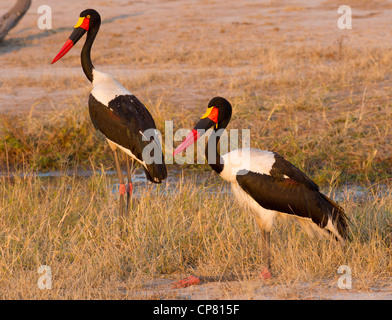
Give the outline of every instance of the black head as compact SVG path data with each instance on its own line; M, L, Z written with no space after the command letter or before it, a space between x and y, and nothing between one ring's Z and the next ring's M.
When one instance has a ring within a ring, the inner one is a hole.
M205 133L209 128L213 127L215 131L226 128L231 118L232 112L232 108L230 103L225 99L221 97L215 97L209 101L207 112L204 114L191 132L181 144L175 149L174 155L176 155L184 150L191 145Z
M78 21L74 28L73 32L65 44L57 55L52 62L52 64L59 60L82 38L84 34L90 30L94 29L96 34L98 30L101 23L101 18L98 12L93 9L87 9L80 13L80 16Z
M101 17L99 13L96 10L92 9L87 9L80 13L79 21L78 24L81 21L87 25L88 27L87 31L88 30L100 25L101 21ZM89 20L87 22L83 22L87 19Z
M213 97L215 98L211 99L208 105L208 109L206 113L202 118L202 119L208 117L208 115L212 114L216 112L217 112L218 117L216 122L214 118L212 119L215 123L215 127L216 129L221 128L226 128L231 118L232 112L232 107L228 100L222 97ZM214 108L218 110L214 112Z

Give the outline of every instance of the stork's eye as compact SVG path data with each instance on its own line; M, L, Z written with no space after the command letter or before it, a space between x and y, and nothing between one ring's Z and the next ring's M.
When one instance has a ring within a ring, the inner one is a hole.
M87 15L87 18L90 19L90 15Z

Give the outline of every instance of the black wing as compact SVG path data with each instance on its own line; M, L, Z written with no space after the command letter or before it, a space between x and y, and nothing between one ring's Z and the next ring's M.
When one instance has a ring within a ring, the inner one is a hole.
M106 136L110 140L131 151L136 158L143 161L143 151L146 146L152 142L158 143L160 154L155 158L153 153L151 156L155 159L159 156L160 161L154 162L151 164L147 164L147 171L144 167L147 176L151 182L160 182L166 178L167 174L162 151L157 137L148 137L149 141L144 141L142 133L149 129L156 129L155 123L151 115L145 106L133 95L121 95L110 101L108 106L103 105L90 93L89 102L89 108L90 116L95 128ZM151 151L155 152L157 148Z
M304 173L288 161L278 154L274 152L275 161L270 172L271 176L280 181L284 181L286 176L287 176L294 181L312 190L319 191L319 187Z
M342 208L336 204L327 197L319 192L318 186L301 171L293 165L280 156L275 154L276 161L273 166L270 175L258 173L250 171L239 174L236 177L238 183L245 192L247 193L263 208L310 219L322 228L327 225L329 217L336 224L339 232L343 238L347 238L347 226L346 217Z
M257 173L249 171L245 174L236 177L238 183L244 191L250 195L259 205L266 209L291 214L302 217L310 218L317 224L323 227L327 224L328 216L321 197L318 191L311 190L306 186L291 179L280 180L270 175Z

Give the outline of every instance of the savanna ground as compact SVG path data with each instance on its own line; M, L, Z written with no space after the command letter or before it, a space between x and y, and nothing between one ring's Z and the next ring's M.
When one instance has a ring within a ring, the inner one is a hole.
M392 175L391 30L392 1L230 1L73 1L36 0L25 17L0 45L0 163L3 174L0 178L0 298L5 299L355 299L392 299ZM213 96L222 95L232 102L234 112L229 128L250 128L252 147L278 152L313 178L325 193L337 199L351 220L351 242L342 247L328 240L311 239L292 223L279 223L272 232L273 279L260 281L261 245L254 219L237 205L230 193L229 186L209 171L207 165L168 165L169 175L167 182L157 187L146 183L138 169L132 213L125 222L118 217L117 181L111 153L103 137L95 132L88 116L87 98L91 88L80 67L81 42L54 66L50 63L70 34L80 11L91 6L101 13L103 23L92 53L93 61L97 69L111 73L149 108L164 138L165 121L173 120L175 129L192 127ZM191 274L210 277L216 281L184 289L171 289L172 282ZM44 4L52 6L53 29L44 31L37 28L37 8ZM337 8L343 4L350 5L353 11L353 30L339 30ZM48 265L52 268L53 282L51 291L37 288L39 265ZM352 290L339 290L337 269L343 264L352 269ZM9 2L0 2L0 14L8 10ZM59 175L55 178L36 174L54 171ZM119 232L122 225L128 232Z

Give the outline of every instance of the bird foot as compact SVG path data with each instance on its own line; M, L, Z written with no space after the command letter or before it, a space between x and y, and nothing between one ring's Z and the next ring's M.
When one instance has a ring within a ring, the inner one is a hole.
M189 276L191 277L186 278L174 283L172 286L173 289L185 288L193 285L197 285L201 283L201 281L199 277L193 276Z
M261 279L264 280L270 279L272 276L270 272L267 268L264 267L262 271L259 276L260 276Z

